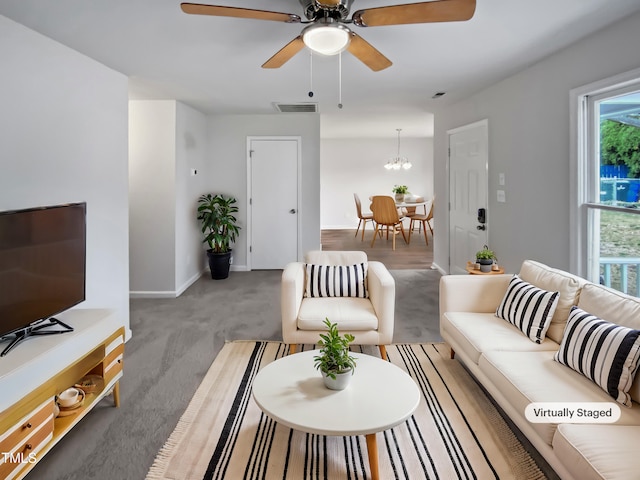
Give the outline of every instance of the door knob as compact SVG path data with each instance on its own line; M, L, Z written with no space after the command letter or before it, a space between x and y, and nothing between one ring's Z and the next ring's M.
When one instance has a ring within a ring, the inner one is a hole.
M296 212L296 210L294 209L292 209L288 212L291 214L295 214Z
M482 231L486 230L486 227L483 223L482 225L478 225L477 228L477 230L482 230Z

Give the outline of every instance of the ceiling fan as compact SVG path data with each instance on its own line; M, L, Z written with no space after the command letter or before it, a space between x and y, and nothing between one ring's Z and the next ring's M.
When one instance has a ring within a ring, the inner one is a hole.
M222 6L187 3L181 3L181 9L188 14L219 16L293 23L308 24L301 33L263 64L262 68L280 68L306 45L313 51L326 55L334 55L347 50L374 71L382 70L392 65L391 61L365 40L345 25L352 24L359 27L366 27L423 23L462 21L469 20L475 13L476 0L438 0L400 5L395 5L358 10L348 19L353 0L299 0L307 20L303 21L299 15L261 10Z

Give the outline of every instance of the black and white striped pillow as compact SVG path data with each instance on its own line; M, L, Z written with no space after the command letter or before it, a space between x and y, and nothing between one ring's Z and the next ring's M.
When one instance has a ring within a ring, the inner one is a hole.
M548 292L520 279L519 275L514 275L510 282L506 293L500 305L496 311L496 316L504 319L518 328L531 340L539 344L543 341L558 303L559 297L559 292Z
M360 264L348 265L329 265L305 264L306 271L305 290L305 297L351 297L368 298L367 285L367 276L368 264L365 262Z
M632 402L628 392L634 380L640 356L640 331L617 325L606 321L588 313L574 305L571 311L558 352L554 355L554 359L584 375L598 385L618 402L631 408Z

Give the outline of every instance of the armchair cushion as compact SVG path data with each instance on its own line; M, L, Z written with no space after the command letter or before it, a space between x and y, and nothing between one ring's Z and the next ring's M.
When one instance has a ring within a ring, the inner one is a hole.
M340 330L359 331L374 330L378 330L378 319L371 303L369 299L346 297L342 298L307 298L302 302L298 315L297 328L303 330L322 331L327 329L323 323L327 317L333 322L339 323Z
M368 266L366 261L362 263L351 265L331 265L305 264L305 291L304 296L312 298L317 297L349 297L368 298L367 285L367 274Z

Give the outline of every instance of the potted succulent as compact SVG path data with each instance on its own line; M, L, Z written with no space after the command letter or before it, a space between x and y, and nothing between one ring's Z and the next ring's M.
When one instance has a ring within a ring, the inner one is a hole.
M476 254L476 261L480 266L480 270L483 272L490 272L493 264L498 259L493 251L489 249L487 245L484 245L482 250L479 250Z
M354 341L355 337L350 334L340 335L337 324L331 323L327 317L324 322L328 329L327 334L320 334L321 339L318 343L321 347L319 355L314 356L315 368L321 371L324 381L326 387L333 390L343 390L347 386L351 376L354 372L356 365L356 359L349 355L349 344Z
M405 185L395 185L391 191L395 194L395 198L397 202L403 202L405 196L408 192L408 187Z
M205 194L198 199L197 219L201 221L201 229L204 236L203 243L207 243L209 247L207 253L212 279L223 279L228 277L230 267L232 250L229 245L235 240L240 228L237 224L237 220L234 214L238 211L235 198L222 195Z

